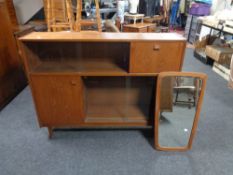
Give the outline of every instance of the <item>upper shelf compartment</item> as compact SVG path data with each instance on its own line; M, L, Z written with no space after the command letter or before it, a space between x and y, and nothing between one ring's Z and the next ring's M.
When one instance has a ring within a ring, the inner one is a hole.
M129 61L130 43L126 42L119 42L115 43L111 42L61 42L49 41L51 42L44 41L38 42L32 41L24 42L23 44L26 54L26 60L29 66L29 71L32 73L49 73L70 72L75 73L75 72L87 74L90 73L124 73L128 72L129 65Z

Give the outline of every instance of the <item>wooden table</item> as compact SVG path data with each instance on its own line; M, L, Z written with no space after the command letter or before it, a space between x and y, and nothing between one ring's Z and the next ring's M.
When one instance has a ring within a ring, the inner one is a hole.
M153 32L155 30L156 24L154 23L138 23L134 24L128 24L123 26L123 32L135 32L142 33Z

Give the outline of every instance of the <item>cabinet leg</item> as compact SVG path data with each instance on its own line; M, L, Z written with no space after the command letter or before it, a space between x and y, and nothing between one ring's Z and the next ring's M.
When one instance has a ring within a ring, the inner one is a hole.
M51 139L52 139L53 132L53 128L52 127L48 127L48 138Z

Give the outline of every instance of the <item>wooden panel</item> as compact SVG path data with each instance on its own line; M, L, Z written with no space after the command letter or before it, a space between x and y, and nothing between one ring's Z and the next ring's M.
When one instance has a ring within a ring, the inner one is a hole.
M124 27L123 31L126 32L134 32L145 33L149 30L146 30L149 28L146 27L138 28Z
M132 42L131 45L130 67L130 72L137 73L157 73L165 71L180 71L183 61L183 55L185 47L185 43L183 42Z
M155 30L155 25L153 26L148 26L148 28L147 32L154 32Z
M173 110L173 94L174 78L172 77L168 77L164 78L162 83L161 84L161 89L164 89L161 92L160 96L161 96L160 102L160 106L161 112L166 111L172 112Z
M155 29L155 24L151 23L135 23L137 24L132 24L124 25L123 27L123 31L126 32L138 32L142 33L153 32L151 31Z
M138 32L138 29L136 28L132 28L125 26L123 28L123 32Z
M14 97L20 90L26 86L26 82L22 69L16 43L13 33L12 25L10 19L5 1L0 0L0 5L0 57L0 109Z
M57 76L51 75L49 76L31 76L31 80L32 90L36 105L37 110L39 117L39 119L41 126L74 126L80 124L83 120L84 116L83 95L83 87L82 82L79 76L68 76L70 75L64 76Z
M0 109L3 107L19 93L26 85L26 78L24 73L22 69L16 69L14 70L13 70L7 75L0 78Z
M71 42L78 41L93 41L91 42L98 41L105 41L110 42L123 41L121 42L130 41L128 42L135 41L186 41L186 40L182 35L175 33L127 33L97 32L92 31L90 32L87 31L83 32L33 32L20 38L20 40L25 41L42 41L40 40L47 41L73 41Z
M140 30L137 32L144 33L148 32L148 27L144 27L144 28L137 29Z
M7 7L10 19L12 26L18 26L18 22L14 6L13 1L14 0L5 0Z
M6 4L0 2L0 27L1 25L0 30L0 77L4 75L8 71L10 71L18 67L19 63L19 56L17 52L17 49L14 36L13 37L13 32L9 16L8 17L8 12L6 8Z

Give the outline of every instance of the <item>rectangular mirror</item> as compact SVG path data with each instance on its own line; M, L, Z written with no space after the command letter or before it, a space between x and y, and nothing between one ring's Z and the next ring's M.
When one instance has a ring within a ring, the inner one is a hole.
M155 133L156 135L155 143L156 149L161 150L173 151L178 150L183 151L190 149L192 145L193 137L194 137L198 121L203 98L206 85L206 81L207 77L205 74L196 73L178 72L166 72L159 74L157 86L156 103Z

